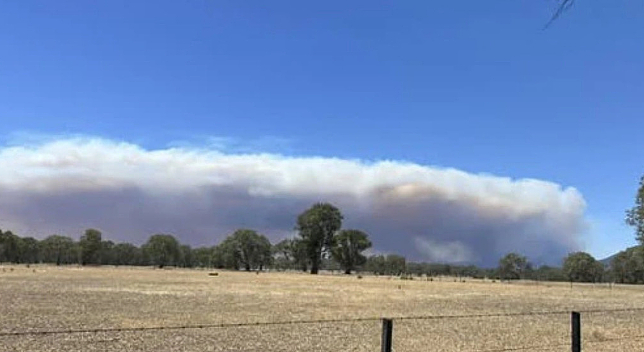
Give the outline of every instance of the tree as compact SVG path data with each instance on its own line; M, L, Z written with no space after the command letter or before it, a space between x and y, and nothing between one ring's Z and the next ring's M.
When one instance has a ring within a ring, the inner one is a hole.
M188 245L181 245L180 248L181 255L180 258L181 266L185 268L192 268L194 265L194 259L193 252L192 248Z
M372 246L367 234L358 230L341 230L335 237L333 248L331 249L332 256L340 265L345 270L345 274L350 274L353 269L357 266L363 265L366 261L366 257L361 253Z
M399 255L395 255L391 254L386 256L382 255L378 255L370 256L366 261L364 267L366 271L370 271L377 275L401 275L407 272L407 265L406 258Z
M541 281L565 281L566 277L562 269L558 267L553 267L545 265L541 265L535 272L534 275L534 279Z
M644 247L640 246L636 246L620 252L613 257L610 264L610 273L613 280L618 283L635 284L644 283Z
M308 254L306 242L300 239L294 239L291 246L292 250L293 262L296 268L304 272L308 271L308 269L310 262L310 258Z
M142 256L141 249L134 245L129 243L120 243L115 245L113 249L114 257L113 265L140 265L144 264Z
M529 264L526 257L515 253L509 253L500 260L498 270L500 278L504 280L515 280L523 278L525 271L529 268Z
M367 258L365 265L365 269L377 275L385 275L386 271L386 258L382 255L374 255Z
M77 263L78 257L78 246L71 238L64 236L56 235L52 235L40 242L40 250L43 262L50 263L54 263L57 265Z
M640 244L644 245L644 175L640 180L638 189L635 198L635 206L630 209L626 211L626 223L631 226L635 227L636 237Z
M0 231L0 262L7 262L18 263L20 259L20 237L14 234L10 231L4 232Z
M242 267L247 271L257 268L261 270L266 266L270 264L272 257L271 249L272 247L268 239L264 236L257 233L256 231L248 229L238 229L221 243L219 247L222 252L223 259L225 267L236 269Z
M278 270L290 269L294 265L293 260L293 239L284 239L273 246L272 251L273 256L275 265Z
M23 237L19 243L20 251L19 249L20 255L20 262L25 263L39 263L41 259L40 258L40 245L38 240L32 237Z
M87 229L81 237L79 242L80 252L80 259L81 265L96 264L100 264L101 246L102 236L101 232L95 229Z
M115 265L116 260L115 247L115 243L110 240L105 241L101 241L100 246L100 250L99 261L101 265Z
M207 268L213 267L213 255L214 249L211 247L198 247L193 250L194 265L198 267Z
M231 236L227 236L219 245L214 248L213 255L213 263L215 267L220 268L239 270L241 260L239 251L236 249L238 248L234 238Z
M158 266L159 268L163 268L164 266L177 265L180 258L180 245L173 235L165 234L157 234L150 237L146 244L143 247L144 251L149 257L151 264Z
M567 277L572 282L595 282L600 280L604 270L604 266L589 254L584 252L576 252L568 255L564 261L563 270Z
M307 256L311 264L311 274L317 274L319 270L322 257L332 247L334 235L341 228L343 217L338 208L328 203L317 203L307 210L298 216L296 228L306 251Z
M390 254L385 257L385 268L386 274L391 275L396 275L398 276L406 273L406 258L402 256L398 255Z
M309 260L307 254L304 242L300 239L284 239L273 246L273 258L275 264L278 269L297 269L306 272L308 268L308 264Z
M270 242L266 236L260 235L258 239L258 244L259 248L258 251L258 259L257 263L259 267L258 268L260 271L273 264L272 247Z
M259 235L255 231L247 229L236 230L233 236L235 243L235 248L238 252L240 261L246 271L250 271L256 264L259 260L259 254L260 250L259 245Z

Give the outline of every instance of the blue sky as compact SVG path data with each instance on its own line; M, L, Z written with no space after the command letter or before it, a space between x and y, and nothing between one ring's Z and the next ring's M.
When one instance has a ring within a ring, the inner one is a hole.
M555 1L441 1L393 2L371 1L290 1L166 1L144 2L120 1L36 1L2 2L0 8L0 134L7 144L17 136L82 134L128 141L153 149L180 143L211 143L290 155L375 160L402 160L515 178L538 178L577 188L587 201L587 214L593 226L586 241L588 250L599 258L635 243L632 230L623 225L624 210L631 205L640 175L644 172L641 153L644 109L644 2L633 0L604 2L580 0L547 30L542 29L557 6Z

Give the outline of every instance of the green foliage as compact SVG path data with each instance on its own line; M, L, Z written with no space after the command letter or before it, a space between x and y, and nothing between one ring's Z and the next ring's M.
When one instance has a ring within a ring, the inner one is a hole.
M500 278L504 280L516 280L524 278L524 275L529 268L530 267L526 257L515 253L510 253L500 259L499 263L498 272Z
M113 251L113 262L110 264L117 265L126 265L130 266L137 265L142 265L147 264L143 257L142 250L136 246L132 244L128 243L119 243L114 246Z
M311 274L317 274L324 254L329 252L333 244L336 232L340 230L342 223L343 217L339 209L328 203L317 203L307 210L298 216L296 228L303 244L309 261L311 265Z
M57 235L52 235L40 242L40 253L43 262L50 263L54 263L58 265L77 263L78 261L78 251L79 253L78 245L69 237Z
M276 269L280 270L293 269L295 264L295 255L293 245L294 239L284 239L273 246L272 251L274 265Z
M601 281L604 270L604 266L589 254L584 252L576 252L568 255L564 261L563 270L569 281L576 282L594 282Z
M179 243L174 236L167 234L157 234L150 237L148 241L143 246L143 250L149 258L151 264L158 266L160 268L167 266L178 265L181 253Z
M345 271L345 274L349 274L358 266L363 265L366 261L366 257L361 253L372 246L367 234L358 230L342 230L334 237L334 244L331 251L333 257Z
M626 223L631 226L635 227L636 237L639 243L644 245L644 175L640 180L638 189L635 198L635 206L630 209L626 211Z
M260 235L258 239L258 243L257 262L259 270L263 270L267 268L273 264L272 245L267 237Z
M618 283L631 284L640 284L644 283L644 247L640 246L637 246L618 253L612 260L610 264L610 273L613 280Z
M228 237L218 245L213 248L212 263L215 268L225 268L239 270L239 260L235 246L231 237Z
M264 236L259 234L253 230L247 229L239 229L225 239L218 247L219 253L224 268L238 269L242 267L247 271L254 269L262 269L271 264L272 260L272 247L268 239Z
M367 258L365 265L365 270L372 272L377 275L392 275L399 276L406 272L407 267L405 266L407 265L405 257L397 255L375 255Z
M192 252L194 262L194 266L204 268L213 268L213 256L214 248L210 247L198 247L200 248L195 248Z
M543 265L545 266L541 266L536 270L535 270L532 276L532 279L540 281L566 281L566 276L562 269L562 268Z
M388 274L387 272L386 257L382 255L375 255L367 258L365 265L365 270L373 273L376 275L383 275Z
M180 248L180 256L179 265L182 267L186 268L190 268L194 267L194 259L193 252L192 248L188 245L181 245Z
M26 237L20 239L19 243L19 261L22 263L38 263L41 261L40 254L40 245L39 241L32 237Z
M294 239L292 243L293 257L293 261L298 269L304 272L308 271L308 268L311 262L307 249L307 243L300 239Z
M96 264L100 264L101 248L102 235L101 232L95 229L87 229L81 237L79 242L80 252L80 261L81 265Z
M393 275L401 275L406 272L406 258L402 256L398 255L391 254L386 256L385 264L388 271Z
M239 250L239 246L236 240L233 236L227 236L221 244L216 248L215 257L218 264L217 267L220 268L224 268L238 270L240 269L241 261L241 254Z
M305 243L300 239L284 239L273 246L272 253L273 259L273 263L276 269L281 270L291 269L296 270L307 271L309 260Z
M113 265L116 260L115 257L116 256L115 249L115 244L112 240L100 241L100 253L99 257L101 265Z
M10 231L2 232L0 229L0 262L8 262L19 263L20 259L19 251L21 239Z

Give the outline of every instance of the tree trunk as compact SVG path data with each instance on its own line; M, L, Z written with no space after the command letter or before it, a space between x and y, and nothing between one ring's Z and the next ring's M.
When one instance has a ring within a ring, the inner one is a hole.
M318 274L319 270L320 259L318 258L317 258L313 260L311 264L311 274Z

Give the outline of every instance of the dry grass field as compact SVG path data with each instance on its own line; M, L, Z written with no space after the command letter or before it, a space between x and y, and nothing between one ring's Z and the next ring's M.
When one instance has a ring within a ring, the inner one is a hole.
M2 266L0 273L0 333L41 330L170 326L229 323L269 322L297 320L486 314L603 309L644 307L644 288L632 286L578 285L527 282L511 284L487 281L456 282L447 278L431 281L365 276L362 280L354 276L326 275L313 276L299 273L253 273L220 271L218 276L208 276L207 270L157 270L150 268L99 268ZM213 328L14 336L0 336L0 351L321 351L379 351L381 323L377 319L370 321ZM536 351L570 351L569 314L509 316L413 320L395 320L394 325L394 351L489 351L530 346L561 345L557 347L525 349ZM644 351L644 311L606 313L586 313L582 315L584 351Z

